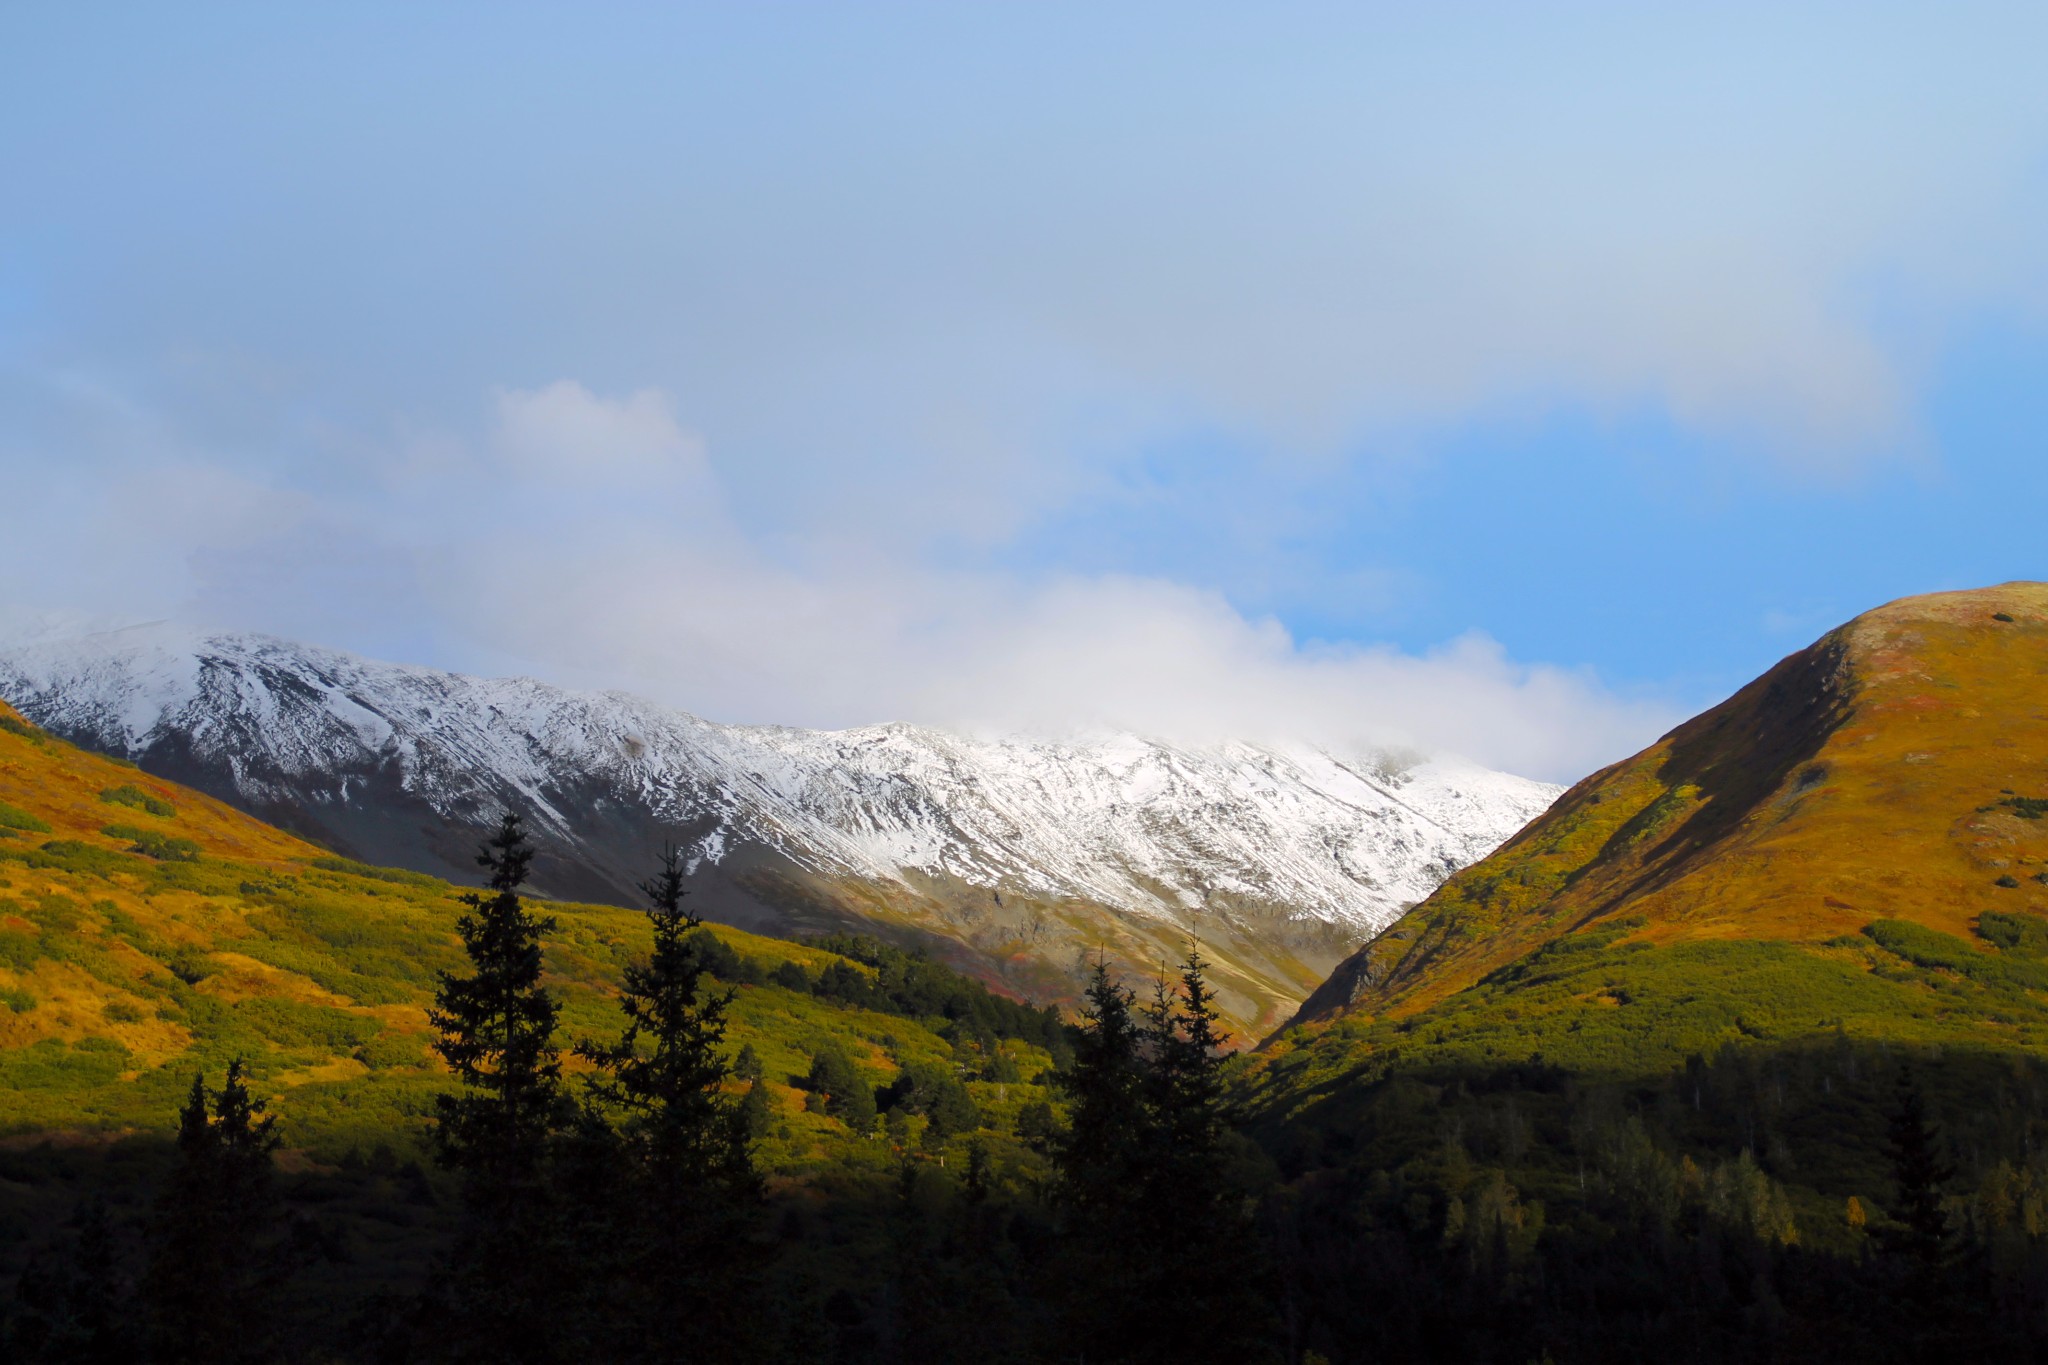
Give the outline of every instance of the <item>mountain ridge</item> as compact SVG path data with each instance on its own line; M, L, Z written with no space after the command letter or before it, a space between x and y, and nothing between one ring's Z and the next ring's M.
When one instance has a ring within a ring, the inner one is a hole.
M224 798L357 858L467 879L475 832L505 805L522 810L544 844L535 884L555 895L616 900L631 894L614 869L646 865L664 836L685 843L705 908L742 928L785 933L884 923L1033 996L1067 996L1090 950L1142 967L1173 956L1191 931L1224 960L1223 985L1246 1023L1290 1009L1343 952L1546 806L1556 788L1450 761L1399 768L1381 755L1342 757L1307 746L1221 745L1199 750L1123 734L1080 744L961 736L898 723L836 732L719 724L619 693L576 693L527 680L491 680L369 660L258 635L198 632L162 625L0 649L0 692L46 728Z
M2017 581L1992 588L1903 598L1866 612L1777 664L1723 703L1675 728L1641 753L1587 777L1488 858L1466 869L1336 968L1291 1023L1316 1024L1356 1010L1399 1017L1427 1009L1536 948L1626 911L1644 919L1630 937L1653 945L1741 936L1810 944L1861 931L1874 920L1897 915L1967 939L1981 910L2048 912L2048 884L2011 875L2048 857L2024 804L2029 786L2048 789L2048 728L2040 680L2048 670L2048 585ZM1843 839L1855 845L1857 858L1841 857Z

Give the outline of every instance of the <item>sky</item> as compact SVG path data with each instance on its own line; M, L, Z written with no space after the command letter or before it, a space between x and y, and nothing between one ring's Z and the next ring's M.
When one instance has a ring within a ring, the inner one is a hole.
M0 15L0 633L160 620L270 632L388 659L641 693L718 720L836 726L891 720L1055 733L1118 725L1170 737L1413 746L1563 781L1625 755L1854 613L1904 595L2048 574L2048 11L2039 5L1005 4L83 6L22 1Z

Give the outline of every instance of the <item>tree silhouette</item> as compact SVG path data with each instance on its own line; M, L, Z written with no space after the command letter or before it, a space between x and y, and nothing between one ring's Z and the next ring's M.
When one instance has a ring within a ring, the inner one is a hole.
M564 1228L550 1183L552 1148L574 1122L574 1110L561 1083L559 1053L554 1041L559 1006L542 986L542 936L556 928L554 919L529 915L518 894L534 857L516 815L507 813L476 859L489 872L486 894L468 893L457 925L472 971L462 976L442 972L430 1019L441 1034L436 1047L462 1085L459 1093L437 1097L437 1143L443 1163L462 1175L468 1225L454 1254L440 1324L444 1352L457 1359L548 1360L570 1353L574 1326L565 1308Z
M152 1258L145 1281L155 1359L164 1362L255 1360L270 1356L275 1294L280 1278L281 1207L274 1186L275 1121L247 1088L241 1059L229 1063L222 1088L209 1096L203 1075L196 1075L179 1119L177 1162L158 1202Z
M698 917L684 909L684 871L679 850L669 847L656 878L644 884L653 936L651 957L626 969L619 1002L628 1026L615 1043L580 1043L577 1052L599 1069L591 1090L599 1103L624 1115L618 1132L627 1164L612 1251L619 1256L627 1298L614 1319L621 1353L632 1359L748 1359L756 1312L758 1257L751 1238L751 1217L761 1191L749 1148L748 1115L725 1088L733 1070L722 1049L733 991L707 992Z
M1876 1231L1881 1245L1925 1276L1934 1275L1948 1259L1952 1246L1948 1217L1942 1203L1942 1188L1955 1172L1940 1156L1940 1134L1927 1115L1924 1095L1904 1068L1899 1074L1897 1105L1889 1121L1889 1142L1895 1188L1893 1223Z

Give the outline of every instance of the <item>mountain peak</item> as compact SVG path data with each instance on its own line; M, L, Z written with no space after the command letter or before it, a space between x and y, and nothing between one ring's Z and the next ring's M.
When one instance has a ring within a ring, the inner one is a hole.
M1780 663L1721 704L1673 730L1644 752L1584 779L1494 854L1460 873L1338 968L1296 1018L1307 1023L1355 1010L1404 1016L1448 997L1540 947L1597 924L1652 945L1735 937L1821 944L1885 918L1903 918L1964 939L1983 910L2048 912L2048 822L2039 818L2048 790L2048 583L2017 582L1984 589L1909 597L1866 612Z

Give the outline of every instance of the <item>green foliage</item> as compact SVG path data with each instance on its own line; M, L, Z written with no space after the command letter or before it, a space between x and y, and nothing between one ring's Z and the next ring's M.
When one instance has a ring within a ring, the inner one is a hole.
M1065 1031L1055 1010L1036 1008L997 996L982 985L922 956L858 935L829 935L805 940L811 945L873 969L872 976L842 962L830 965L809 987L816 995L859 1007L914 1018L939 1018L972 1036L1015 1039L1031 1042L1059 1056L1066 1050Z
M428 1051L427 1041L421 1035L395 1032L385 1027L355 1045L350 1055L374 1071L402 1071L415 1070L425 1065Z
M818 1047L802 1085L809 1093L809 1107L844 1122L855 1134L866 1134L872 1130L876 1116L876 1099L873 1089L854 1066L843 1049L834 1042Z
M754 959L742 955L709 930L698 929L688 936L689 950L705 972L720 981L730 985L749 984L764 984L768 975Z
M102 802L135 808L157 817L170 818L176 815L175 806L170 802L146 792L133 784L125 784L102 790L97 798Z
M1878 920L1863 930L1877 944L1922 968L1950 970L1992 988L2002 990L2048 989L2048 963L1978 951L1965 941L1907 920Z
M2030 820L2039 820L2048 815L2048 798L2029 797L2012 795L1997 803L2010 809L2020 818Z
M0 828L15 830L31 833L51 833L51 827L47 822L31 813L0 801Z
M0 964L18 972L25 972L31 969L41 950L40 940L35 935L13 930L0 930Z
M379 867L336 856L324 856L311 861L308 865L313 868L354 877L438 891L445 885L437 878L403 869Z
M2048 956L2048 921L2032 914L1985 911L1979 917L1976 929L1978 935L1995 944L2004 951L2029 956Z
M279 1048L288 1050L301 1049L323 1055L346 1054L374 1039L385 1027L378 1019L344 1009L271 996L256 996L238 1003L234 1009L240 1025Z
M129 851L160 861L173 862L197 862L200 856L199 845L190 839L165 835L160 832L122 824L111 824L102 828L101 833L110 838L128 841L130 845Z
M876 1106L884 1113L916 1114L928 1119L927 1137L937 1143L980 1126L980 1115L969 1092L950 1066L908 1061L903 1063L895 1079L875 1093Z

